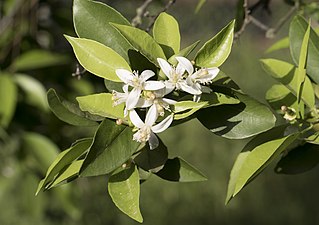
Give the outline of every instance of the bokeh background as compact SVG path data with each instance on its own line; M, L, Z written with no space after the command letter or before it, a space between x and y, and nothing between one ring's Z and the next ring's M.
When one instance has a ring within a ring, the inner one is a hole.
M182 224L194 225L199 224L256 224L260 225L267 224L313 225L319 223L318 205L318 167L307 173L292 176L275 174L272 165L227 205L224 204L228 180L231 168L237 155L248 140L227 140L212 134L197 121L193 120L186 123L169 129L160 136L168 147L171 158L179 155L202 171L208 178L207 182L178 184L164 181L155 176L143 184L141 190L141 207L145 225ZM83 225L102 225L138 224L121 213L112 203L106 191L106 177L99 177L80 180L34 196L37 186L54 157L55 153L67 148L74 140L91 135L93 131L87 128L72 127L58 120L46 107L30 102L27 91L19 86L14 115L9 125L0 131L0 225L7 225ZM45 89L55 88L60 95L71 101L75 101L75 96L91 94L104 91L103 80L86 73L79 78L71 75L77 70L77 63L70 47L62 34L74 35L72 20L72 0L0 0L0 73L12 74L22 73L32 77L41 83ZM263 102L266 90L273 82L261 69L258 60L263 57L276 57L290 61L288 49L268 56L264 52L272 43L288 34L289 20L273 39L265 39L265 32L251 25L245 31L235 43L231 55L222 68L246 93ZM198 40L205 42L236 16L236 0L208 0L199 12L195 14L196 0L178 0L168 11L180 22L183 48ZM269 6L271 14L262 9L256 10L256 17L271 27L291 8L281 0L273 0ZM136 15L135 10L144 2L140 0L103 0L108 4L115 8L130 20ZM154 0L149 9L151 15L155 14L163 8L167 1ZM25 60L19 67L16 62L24 55L31 52L35 54ZM51 54L49 60L44 56L47 52ZM30 140L36 139L34 146ZM147 26L146 18L143 25ZM248 1L252 4L258 1Z

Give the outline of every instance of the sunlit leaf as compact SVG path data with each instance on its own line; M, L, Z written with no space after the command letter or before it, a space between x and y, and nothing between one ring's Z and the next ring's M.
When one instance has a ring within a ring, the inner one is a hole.
M17 100L17 88L13 80L13 77L9 74L2 74L0 73L0 122L0 126L3 127L7 127L9 124L14 114L16 106Z
M267 101L272 108L277 111L280 111L282 106L292 107L293 108L297 107L297 100L296 96L292 93L291 92L285 85L281 84L274 84L271 88L267 90L266 95L265 97Z
M139 207L140 186L139 179L139 174L136 166L132 165L131 166L113 174L110 178L108 184L108 191L115 205L124 213L133 219L141 223L143 222L143 220Z
M133 135L132 128L122 125L117 125L115 122L108 119L105 119L100 125L95 134L92 146L91 146L81 169L80 176L95 176L102 175L110 173L119 167L129 159L132 155L137 150L140 145L141 144L133 140Z
M116 74L116 69L125 69L131 71L130 67L126 61L117 53L112 49L98 42L89 39L79 38L75 38L65 35L66 39L68 40L71 45L80 64L88 71L102 78L114 81L119 82L121 81Z
M178 157L172 159L168 159L165 164L163 169L155 174L165 180L177 182L189 182L206 181L207 179L203 174L187 162L184 160Z
M224 62L228 57L230 53L232 47L234 28L235 21L232 21L215 36L207 42L204 45L198 52L196 56L195 57L195 65L201 67L218 67L224 63Z
M279 40L269 47L265 52L265 53L269 53L279 50L289 48L289 37L284 37L286 38L283 38Z
M174 105L174 119L177 120L186 118L193 114L200 109L207 105L208 102L204 101L204 102L184 101L180 101L175 104Z
M128 51L131 47L127 41L114 27L110 25L110 22L126 25L130 25L126 18L124 17L117 11L111 7L101 2L86 0L75 0L73 7L73 18L75 30L79 37L94 40L107 46L111 48L119 54L128 62Z
M153 36L155 40L162 48L167 58L179 52L180 48L180 43L181 39L180 35L178 22L175 19L175 18L168 14L164 12L157 17L157 18L154 24L153 31Z

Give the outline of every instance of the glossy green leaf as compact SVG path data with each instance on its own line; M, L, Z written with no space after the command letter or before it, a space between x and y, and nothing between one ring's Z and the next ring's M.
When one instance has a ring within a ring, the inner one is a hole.
M204 106L207 107L216 106L224 104L239 104L240 102L240 100L231 96L226 95L226 94L216 92L212 92L208 94L206 93L202 94L200 100L204 102L206 101L208 103Z
M150 151L149 144L144 144L146 145L142 148L140 153L134 158L134 162L141 168L146 171L151 171L149 172L155 173L162 169L164 165L168 158L168 152L167 148L162 141L158 138L159 140L159 146L156 148Z
M115 173L110 177L108 184L108 191L115 205L124 213L133 219L141 223L144 222L140 210L139 205L140 187L139 178L139 174L136 166L132 165L130 167Z
M297 107L297 100L296 96L292 93L291 92L285 85L281 84L274 84L271 88L267 90L266 95L265 97L267 101L272 108L277 111L280 111L282 106L292 107L293 108Z
M174 119L177 120L183 119L193 114L200 109L204 107L209 103L205 101L203 102L185 101L180 101L175 104L174 105Z
M29 104L45 111L49 111L49 108L46 95L46 91L43 85L37 80L30 76L22 74L16 74L14 77L15 81L21 88L25 93L25 99L28 104Z
M80 176L95 176L102 175L110 173L119 167L129 159L136 151L141 144L133 140L133 135L132 128L122 125L117 125L115 122L108 119L105 119L100 125L95 134L93 143L86 157L80 172Z
M319 164L319 146L307 143L306 144L299 146L296 148L288 152L288 154L282 157L282 159L278 162L276 166L275 171L280 174L297 174L306 172L312 169Z
M276 118L268 107L257 101L252 98L234 91L234 97L239 99L242 102L238 104L225 104L217 106L214 106L200 110L197 114L197 117L202 124L208 129L214 133L223 137L231 139L241 139L250 137L263 132L270 129L275 126Z
M166 57L161 47L160 46L149 34L142 30L134 27L112 23L112 24L129 42L132 46L152 62L153 64L158 65L157 58L161 58L166 59Z
M196 48L200 41L196 41L196 42L192 44L189 46L188 46L177 53L169 58L168 61L169 62L173 65L176 65L178 62L175 57L178 56L186 57L189 56L190 53Z
M98 124L94 121L90 120L86 118L86 114L80 110L77 106L74 105L72 111L64 105L65 100L61 101L59 97L56 93L54 89L50 89L47 93L48 103L50 108L55 115L61 120L72 125L79 126L94 126Z
M290 25L289 33L290 43L290 49L292 57L297 66L299 62L300 53L303 40L305 34L308 27L308 24L306 20L300 16L295 16ZM306 64L307 73L311 78L314 81L319 85L319 73L318 75L319 67L318 61L319 59L319 37L311 27L310 30L309 44L307 58L307 66Z
M195 65L201 67L218 67L224 63L224 62L228 57L230 53L232 47L234 28L235 21L232 21L215 36L207 42L204 45L198 52L196 56L195 57Z
M1 74L0 72L0 103L1 101L0 108L0 126L3 127L7 127L9 124L14 114L16 106L17 100L17 88L15 84L11 75L7 74Z
M88 71L98 76L112 81L121 82L121 81L116 74L116 69L125 69L131 71L130 67L126 61L117 53L112 49L98 42L89 39L79 38L75 38L65 35L66 38L72 46L76 56L80 64Z
M168 159L165 164L163 169L155 174L165 180L177 182L189 182L206 181L207 179L203 174L187 162L179 157L176 157L172 159Z
M118 106L113 106L112 94L110 93L99 93L101 94L96 94L78 97L76 98L82 111L87 111L92 114L114 119L118 119L119 118L124 119L124 104L116 105Z
M69 59L69 57L64 54L53 53L45 50L32 50L23 54L16 58L16 59L10 67L14 70L17 71L23 71L37 69L53 66L60 65L68 63Z
M157 18L154 24L153 31L153 36L155 40L162 48L167 58L168 58L177 53L180 51L180 45L181 39L180 35L178 22L176 21L174 17L164 12L162 12Z
M264 69L264 70L278 81L284 85L297 97L297 94L299 89L298 76L298 72L294 66L284 61L273 59L262 59L261 62ZM310 108L313 108L314 106L315 101L314 96L314 91L311 82L306 76L303 90L302 99L305 104Z
M74 0L73 11L73 18L75 30L77 34L80 38L85 38L89 39L94 40L107 46L111 48L125 59L128 61L128 51L131 47L127 41L114 27L110 25L110 22L126 25L130 25L126 18L124 17L117 11L111 7L101 2L86 0Z
M244 4L244 0L237 0L236 9L236 15L235 20L236 18L235 22L236 20L234 31L236 32L240 31L244 23L245 17L245 11Z
M299 133L295 133L288 136L282 137L285 130L285 126L283 126L261 134L257 136L248 143L244 148L237 158L232 170L229 182L226 203L233 197L239 193L242 189L248 183L259 174L277 157L291 144L299 137Z
M269 53L279 50L289 48L289 37L284 37L286 38L283 38L279 40L269 47L269 48L264 52L268 54Z
M57 156L48 169L45 177L39 185L38 187L37 194L44 188L47 188L47 185L54 181L57 176L63 169L69 165L75 160L81 156L85 151L87 151L90 146L92 142L92 138L88 138L77 141L73 146L62 152Z

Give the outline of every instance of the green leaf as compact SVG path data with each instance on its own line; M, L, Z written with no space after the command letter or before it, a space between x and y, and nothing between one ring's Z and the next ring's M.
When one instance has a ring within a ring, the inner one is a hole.
M195 57L195 65L201 67L218 67L224 63L224 62L228 57L230 53L232 47L234 28L235 21L232 21L215 36L207 42L204 45L198 52L196 56Z
M37 69L53 66L65 64L67 64L69 60L69 57L64 54L53 53L45 50L39 50L32 50L25 53L24 53L18 57L16 59L10 67L12 69L15 71L23 71Z
M158 138L159 140L159 145L156 149L150 150L149 145L147 144L142 148L140 153L134 158L134 162L141 168L146 171L151 171L149 172L155 173L162 169L164 165L168 158L168 152L167 148L162 141Z
M206 181L207 179L203 174L187 162L179 157L176 157L172 159L168 159L165 164L163 169L155 174L165 180L177 182L189 182Z
M237 0L236 9L236 15L235 20L236 18L235 22L236 20L234 31L236 32L240 31L244 23L245 17L245 11L244 4L244 0Z
M144 222L140 210L139 205L140 187L139 178L139 174L137 168L132 164L130 167L113 174L110 178L108 184L108 191L115 205L124 213L133 219L141 223Z
M136 151L141 144L133 140L133 135L132 128L122 125L117 125L115 122L108 119L105 119L100 125L95 134L93 143L86 157L80 172L80 176L95 176L102 175L110 173L119 167L129 159Z
M197 14L206 2L208 0L198 0L198 2L195 9L195 14Z
M99 93L101 94L96 94L78 97L76 98L82 111L87 111L92 114L114 119L120 119L118 118L124 119L124 104L116 105L118 106L113 106L112 94L110 93Z
M297 97L299 88L298 77L298 72L294 66L284 61L273 59L261 59L261 62L263 67L265 71L278 81L284 85ZM314 107L315 102L314 95L314 91L311 82L306 76L305 79L302 97L303 102L311 109Z
M54 181L61 172L65 168L82 155L86 151L87 151L90 146L92 142L92 138L88 138L77 141L73 146L62 152L57 156L48 169L45 177L41 182L38 187L37 193L44 188L48 188L47 184L48 185Z
M300 16L295 16L290 25L289 33L290 43L290 49L292 57L297 66L299 62L300 53L302 44L308 25L307 21ZM319 84L319 73L318 75L319 67L318 61L319 59L319 37L314 30L310 27L309 47L308 45L307 63L306 67L307 69L307 73L315 83Z
M266 96L265 97L270 106L275 110L279 112L280 110L281 112L281 107L284 106L295 108L297 105L297 99L296 97L285 85L281 84L275 84L266 92Z
M291 144L299 137L299 133L295 133L288 136L282 137L285 130L285 126L282 126L261 134L257 136L248 143L244 148L237 158L235 163L232 169L230 178L228 186L228 191L227 196L226 203L233 197L239 193L245 185L246 185L254 178L259 174L277 157Z
M73 18L75 30L79 37L94 40L107 46L111 48L120 55L128 62L128 51L131 47L127 41L114 27L110 25L110 22L120 24L127 25L131 25L119 12L107 5L101 2L92 1L88 0L75 0L73 7Z
M168 61L169 62L173 65L176 65L178 62L175 57L178 56L186 57L196 48L200 41L196 41L196 42L190 45L183 49L179 52L169 58Z
M69 108L66 107L64 103L66 101L61 101L54 89L50 89L47 93L48 103L50 108L55 115L61 120L72 125L79 126L94 126L98 124L94 121L87 119L85 113L82 112L79 108L74 105L73 104L73 108L72 112Z
M37 80L30 76L22 74L16 74L14 77L15 81L21 88L25 93L25 98L27 103L33 106L37 107L42 110L47 111L49 110L49 108L46 95L46 91L43 85Z
M231 139L242 139L250 137L268 130L275 126L276 118L268 107L257 101L252 98L235 91L233 91L233 97L239 99L241 103L237 104L225 104L217 106L214 106L200 110L197 114L197 117L202 124L208 129L214 133L223 137ZM232 94L224 93L230 96Z
M158 66L157 58L161 58L166 59L166 57L162 49L158 43L147 33L144 31L134 27L123 25L111 23L129 42L132 46L147 58L154 64Z
M11 75L7 74L1 74L0 72L0 103L1 101L0 108L0 126L6 128L9 124L14 114L16 106L17 100L17 88L15 84Z
M168 58L177 53L180 51L180 43L181 39L180 35L178 22L176 21L174 17L164 12L162 12L157 18L154 24L153 31L153 36L155 40L162 48L167 58Z
M116 74L116 69L125 69L131 71L130 67L126 61L117 53L112 49L98 42L89 39L77 38L70 37L65 35L66 39L68 40L71 45L80 64L88 71L102 78L117 82L121 82L121 81Z
M289 37L284 37L286 38L283 38L279 40L271 46L265 51L266 54L279 50L289 48Z
M205 93L201 95L201 101L205 102L206 100L207 104L205 107L205 108L208 107L221 105L226 104L239 104L240 102L240 100L231 96L226 95L226 94L215 92L208 93L210 94Z
M299 146L296 148L292 150L279 161L276 166L275 171L280 174L297 174L306 172L314 168L319 162L319 146L307 143L306 144Z
M174 105L174 119L177 120L183 119L193 114L200 109L206 106L208 102L204 101L204 102L184 101L180 101L175 104Z

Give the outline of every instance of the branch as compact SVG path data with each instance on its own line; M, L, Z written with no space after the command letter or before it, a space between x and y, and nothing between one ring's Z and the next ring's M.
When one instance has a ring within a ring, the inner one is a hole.
M136 9L136 13L137 13L135 17L133 18L131 22L132 26L137 27L138 27L142 24L142 20L145 14L146 10L149 5L153 0L145 0L145 1L141 6Z

